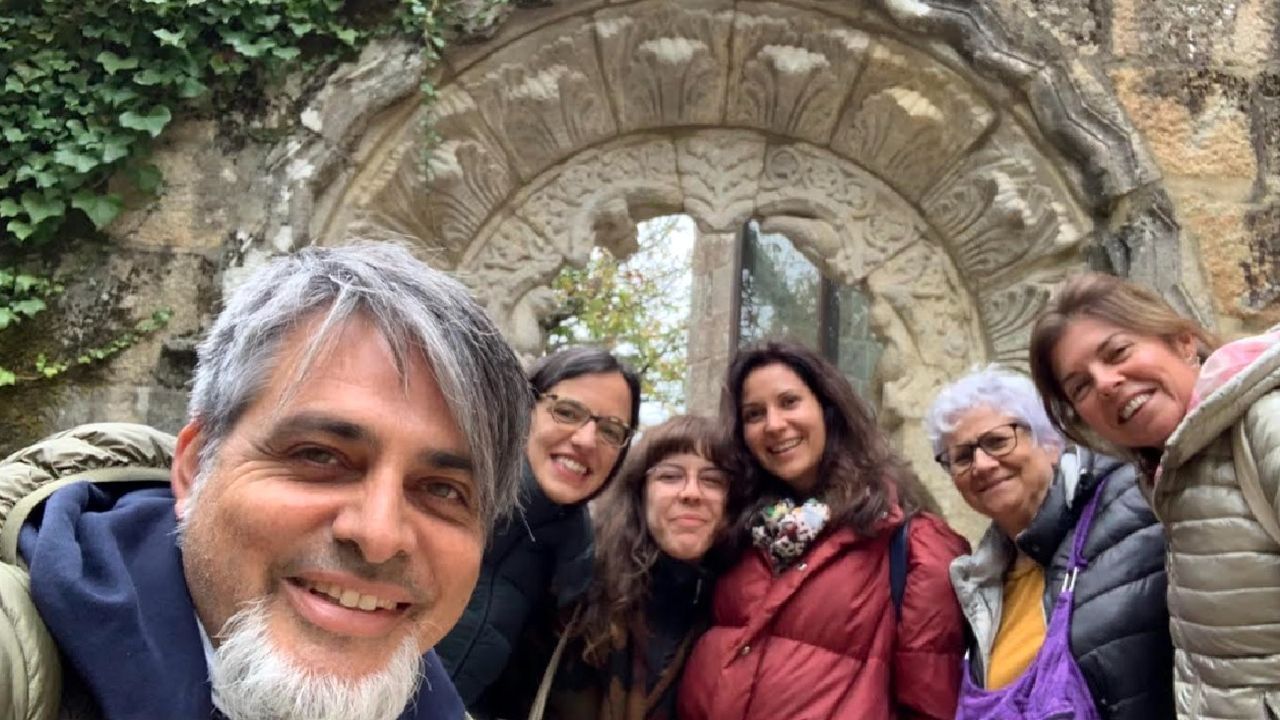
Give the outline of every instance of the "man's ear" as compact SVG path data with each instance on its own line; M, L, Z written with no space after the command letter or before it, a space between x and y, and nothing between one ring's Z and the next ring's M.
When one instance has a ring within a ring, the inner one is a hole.
M182 519L189 498L199 471L200 451L205 443L201 432L202 426L199 420L193 420L184 426L178 433L173 462L171 468L171 489L176 499L175 510L178 519Z

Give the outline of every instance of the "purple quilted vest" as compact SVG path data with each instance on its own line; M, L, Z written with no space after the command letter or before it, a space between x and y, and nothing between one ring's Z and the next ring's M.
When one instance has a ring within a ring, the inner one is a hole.
M1093 520L1105 480L1097 488L1077 523L1069 569L1061 591L1054 605L1044 642L1032 664L1015 682L998 690L986 690L974 684L967 668L964 677L956 720L1101 720L1086 682L1071 652L1069 642L1075 581L1078 573L1086 564L1082 556L1083 544Z

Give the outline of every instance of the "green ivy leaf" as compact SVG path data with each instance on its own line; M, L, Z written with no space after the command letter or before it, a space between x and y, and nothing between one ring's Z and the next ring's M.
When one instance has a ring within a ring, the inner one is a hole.
M17 143L24 140L28 137L20 128L14 127L6 127L3 132L3 135L6 141L10 143Z
M185 76L177 83L179 97L186 99L191 99L202 96L208 91L208 87L195 78L190 76Z
M102 195L86 191L82 191L73 195L71 204L73 208L83 211L93 223L96 229L101 230L119 215L123 207L123 203L120 197L114 194Z
M54 160L58 163L73 168L80 173L87 173L94 168L98 166L100 162L98 158L84 154L72 149L63 148L58 150L54 154Z
M27 316L28 318L33 317L43 311L47 308L46 304L41 298L28 298L26 299L10 303L9 306L13 313Z
M258 57L277 44L271 37L262 37L255 40L248 33L231 31L223 33L223 39L238 53L246 57L253 58Z
M10 386L15 385L17 379L15 374L4 367L0 367L0 386Z
M301 54L301 49L294 47L276 47L272 49L272 54L281 59L287 61L293 60Z
M134 69L139 66L139 60L135 57L122 58L113 52L109 51L102 51L97 55L96 60L102 65L109 75L114 76L118 71L123 70Z
M0 218L6 218L15 217L22 212L21 206L11 198L4 198L0 200Z
M159 105L144 113L129 111L122 114L119 119L122 126L127 128L146 132L152 137L157 137L172 118L169 108L163 105Z
M3 330L7 328L18 320L17 315L6 306L0 304L0 330Z
M163 71L152 68L147 68L133 77L133 82L139 85L146 86L153 86L163 84L169 82L172 78L172 73L169 71Z
M98 91L112 106L117 107L132 101L140 97L138 93L131 88L126 88L104 87Z
M158 167L153 164L145 164L131 169L129 174L134 184L141 192L149 194L155 194L159 188L162 181L162 174Z
M180 30L175 32L164 29L156 29L151 33L160 40L162 45L173 47L183 47L182 41L184 38L185 30Z
M20 241L25 240L35 232L36 226L33 224L14 219L10 221L6 226L9 231Z
M22 195L21 200L22 205L33 225L38 225L48 218L63 214L66 208L65 202L55 197L51 197L45 193L29 191Z
M102 148L102 162L109 164L127 156L129 149L132 144L132 139L122 136L110 136L103 141Z

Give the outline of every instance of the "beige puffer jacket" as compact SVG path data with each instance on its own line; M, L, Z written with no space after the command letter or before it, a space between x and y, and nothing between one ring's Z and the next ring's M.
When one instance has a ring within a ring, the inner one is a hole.
M0 718L7 720L53 720L66 714L61 706L61 671L57 650L29 595L29 575L17 552L18 530L32 511L55 490L73 482L145 482L166 483L174 445L174 438L145 426L122 424L85 425L53 436L0 461Z
M1276 344L1202 402L1182 422L1168 442L1151 504L1167 531L1168 602L1175 652L1175 690L1179 717L1203 720L1264 720L1280 718L1280 545L1264 528L1242 492L1236 471L1233 437L1238 435L1252 452L1267 504L1263 511L1280 515L1280 346Z

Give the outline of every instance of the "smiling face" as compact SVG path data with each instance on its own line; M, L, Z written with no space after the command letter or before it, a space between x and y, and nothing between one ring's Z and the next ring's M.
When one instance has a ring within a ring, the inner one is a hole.
M296 666L323 676L355 681L383 670L409 638L425 653L458 621L476 581L485 537L465 442L427 364L412 360L402 379L385 339L360 317L349 320L290 393L289 385L316 323L305 324L283 341L269 382L223 440L194 501L192 495L203 437L198 422L181 431L172 476L178 515L186 523L182 544L185 576L201 623L215 642L228 617L255 601L263 608L266 639Z
M578 427L557 421L550 411L551 398L542 397L533 410L527 452L528 461L540 488L555 503L565 505L581 502L598 491L614 467L621 452L621 447L609 444L599 436L596 421L590 420ZM575 401L588 409L591 414L611 418L627 426L633 401L630 389L621 373L612 372L577 376L557 383L547 390L544 395L555 395L558 399Z
M1053 478L1054 466L1060 454L1059 448L1038 445L1033 439L1029 430L1014 417L987 407L978 407L967 411L956 420L954 430L946 436L945 451L951 458L972 457L972 463L965 472L952 471L952 478L958 491L970 507L993 520L1008 536L1014 537L1029 525L1042 503ZM995 458L985 450L972 448L985 436L989 439L1006 437L1010 432L1014 441L1011 449Z
M821 405L812 391L789 366L778 362L753 369L743 381L740 412L744 439L749 451L764 469L790 486L800 495L808 495L816 487L818 470L826 444L826 429Z
M687 562L699 562L710 548L723 524L728 485L728 475L707 459L693 453L681 453L665 457L647 471L644 488L644 501L646 524L649 532L663 552L675 559Z
M1139 335L1102 320L1085 316L1072 319L1054 346L1051 358L1056 380L1079 417L1101 437L1123 448L1161 448L1185 415L1198 374L1195 340L1188 335L1169 342L1161 338Z

